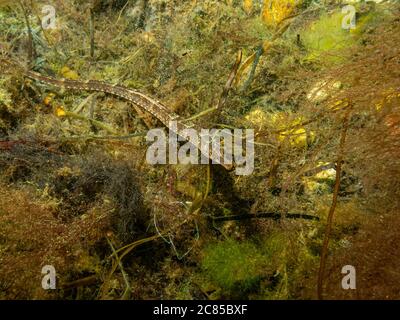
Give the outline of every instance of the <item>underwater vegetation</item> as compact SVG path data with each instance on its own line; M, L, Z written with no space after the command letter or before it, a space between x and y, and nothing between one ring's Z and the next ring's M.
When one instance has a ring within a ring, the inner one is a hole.
M343 28L345 1L271 0L206 0L54 1L56 29L43 27L43 1L0 2L0 299L140 299L351 299L356 298L399 299L394 282L400 276L396 269L400 198L400 59L400 8L397 2L352 1L356 22L354 28ZM189 128L251 129L254 134L254 169L250 175L236 175L234 168L212 164L150 164L146 159L148 130L158 128L168 134L165 118L170 116ZM341 289L342 266L351 264L359 270L358 291ZM42 266L51 265L57 270L57 289L42 289Z

